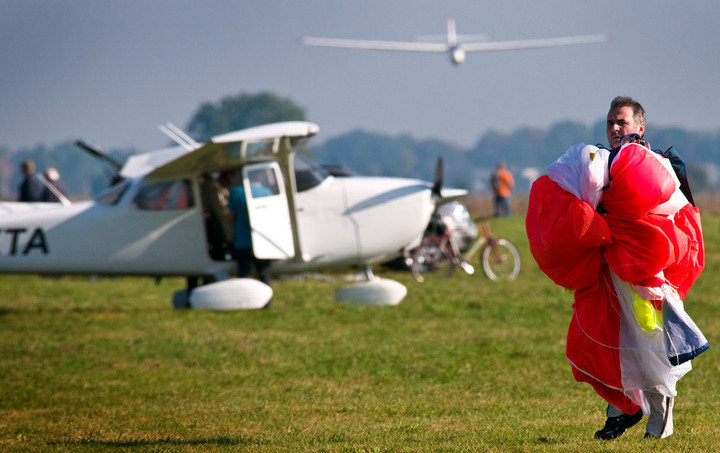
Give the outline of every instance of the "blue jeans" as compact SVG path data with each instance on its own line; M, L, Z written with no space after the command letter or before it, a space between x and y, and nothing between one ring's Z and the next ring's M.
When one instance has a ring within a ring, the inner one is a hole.
M271 260L257 259L254 255L251 249L240 249L236 248L234 251L234 257L236 261L238 270L237 278L247 278L251 276L251 270L253 264L258 275L258 280L270 286L270 270Z
M506 217L510 217L510 202L509 204L510 197L496 195L494 201L494 214L496 217L502 215Z

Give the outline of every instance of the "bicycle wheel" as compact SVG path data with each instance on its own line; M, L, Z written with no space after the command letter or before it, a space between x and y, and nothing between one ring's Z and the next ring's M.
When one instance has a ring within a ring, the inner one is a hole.
M499 238L489 240L482 250L481 257L481 264L486 275L493 281L504 280L514 280L519 274L521 265L520 256L516 247L509 241L503 238Z

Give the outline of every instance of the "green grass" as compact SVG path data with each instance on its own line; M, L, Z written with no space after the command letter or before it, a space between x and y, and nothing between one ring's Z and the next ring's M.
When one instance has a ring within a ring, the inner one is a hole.
M408 297L397 307L364 307L338 304L332 299L337 282L277 280L272 309L246 312L173 311L170 300L173 291L183 286L183 280L109 279L65 278L54 280L31 276L0 276L0 451L338 451L343 452L462 451L720 451L720 401L716 395L720 367L716 354L720 331L718 273L720 260L719 215L704 217L708 267L686 300L686 307L714 346L695 361L695 369L679 382L675 413L675 435L661 442L643 440L644 422L614 441L602 443L591 438L604 421L604 403L587 384L575 383L564 355L565 337L571 313L571 295L550 282L537 268L529 254L522 217L492 220L493 231L514 241L521 250L524 267L516 283L494 283L479 275L430 276L420 285L407 273L376 268L377 275L399 280L408 287Z

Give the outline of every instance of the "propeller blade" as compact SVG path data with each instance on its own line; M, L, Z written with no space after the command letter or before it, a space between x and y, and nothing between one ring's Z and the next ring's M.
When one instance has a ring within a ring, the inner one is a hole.
M438 159L435 172L434 183L432 187L431 192L435 197L440 197L442 189L443 184L444 170L443 158L439 155Z
M98 147L94 145L88 143L81 140L76 140L75 144L79 147L87 151L92 155L105 161L118 172L119 172L122 167L122 164L110 156Z
M113 158L100 148L92 144L87 143L82 140L76 140L75 145L81 148L100 160L105 162L111 168L103 167L104 170L112 184L120 180L120 171L123 165L118 161Z

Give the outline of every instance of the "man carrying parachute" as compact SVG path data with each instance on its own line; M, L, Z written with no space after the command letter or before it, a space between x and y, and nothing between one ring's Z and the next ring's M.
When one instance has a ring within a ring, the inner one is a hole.
M619 96L613 100L607 118L607 138L613 150L580 143L572 147L547 169L547 174L534 182L531 189L526 225L531 251L540 268L557 284L574 291L573 316L569 327L566 350L576 380L589 383L608 403L606 424L594 436L599 439L613 439L648 415L645 437L664 438L673 433L672 413L677 381L692 368L690 360L708 348L708 342L684 309L682 301L704 267L704 248L699 212L680 188L688 185L684 173L675 171L671 160L652 150L642 139L645 127L645 111L633 98Z

